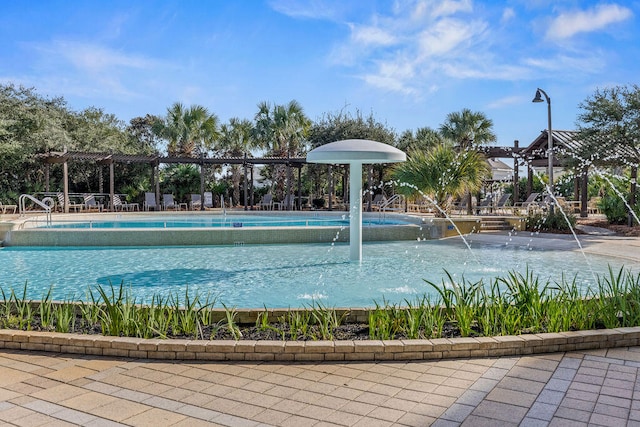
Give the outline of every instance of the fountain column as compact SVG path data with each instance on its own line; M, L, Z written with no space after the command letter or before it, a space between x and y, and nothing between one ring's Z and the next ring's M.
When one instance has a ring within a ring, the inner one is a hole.
M355 261L361 261L362 257L362 163L354 162L350 164L350 210L350 260Z
M368 140L353 139L333 142L316 148L308 153L307 161L313 163L340 164L350 164L349 172L350 180L349 185L350 191L350 260L359 262L362 258L362 164L402 162L406 160L406 154L398 149L387 144Z

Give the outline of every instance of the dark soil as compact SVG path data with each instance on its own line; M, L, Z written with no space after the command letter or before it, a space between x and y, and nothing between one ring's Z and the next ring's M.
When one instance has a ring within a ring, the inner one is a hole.
M251 325L238 325L239 336L235 336L233 332L224 324L216 326L205 326L195 335L169 332L166 337L157 336L152 338L183 339L224 340L275 340L280 341L343 340L369 340L369 324L351 323L343 324L331 330L329 335L322 335L320 328L316 325L311 325L305 337L298 334L294 339L287 324L275 323L264 329ZM79 315L75 321L74 327L69 332L78 334L97 335L102 335L101 325L87 325ZM446 338L461 337L455 322L448 322L444 325L441 337ZM29 330L55 332L53 327L42 328L38 315L34 317ZM388 339L408 339L407 335L397 334ZM21 328L16 325L4 325L11 329L26 329L25 327Z
M586 225L595 227L604 228L608 229L616 233L616 235L629 237L640 237L640 226L630 227L626 225L609 224L607 220L603 219L583 218L577 218L577 224Z

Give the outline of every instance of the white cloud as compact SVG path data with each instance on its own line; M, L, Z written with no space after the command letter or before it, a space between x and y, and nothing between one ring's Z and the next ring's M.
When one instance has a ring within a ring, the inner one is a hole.
M453 0L445 0L443 1L429 1L423 2L428 4L432 7L431 16L435 18L450 16L459 12L466 12L468 13L473 11L472 3L471 0L461 0L457 1Z
M271 8L280 13L294 18L317 19L328 19L332 20L336 19L338 14L334 4L326 1L320 0L303 1L297 0L272 0L269 4Z
M444 19L437 22L432 26L421 33L418 37L419 41L420 55L427 57L446 54L460 48L460 46L478 37L484 30L485 26L481 23L470 23L452 19Z
M387 46L394 44L397 40L394 35L380 28L369 26L358 26L351 24L351 37L354 42L366 46L372 45Z
M489 109L500 109L506 107L514 105L519 105L524 103L528 101L529 99L522 96L507 96L509 97L504 97L493 101L485 106Z
M175 68L174 66L140 55L123 52L106 47L102 45L70 40L59 40L46 44L36 44L29 46L41 55L39 69L42 75L31 77L39 80L41 85L53 87L64 88L64 92L84 96L102 96L106 98L129 97L136 97L145 96L140 92L140 86L131 82L143 80L151 73L160 68L165 70Z
M501 20L502 24L510 21L516 17L516 13L514 9L509 7L504 9L502 15Z
M528 66L555 73L570 73L576 70L580 70L581 72L595 74L601 72L606 66L601 53L596 51L591 54L583 54L579 56L572 56L565 54L558 54L548 58L524 58L523 63Z
M569 38L579 33L598 31L610 25L630 19L633 15L631 9L614 4L601 4L589 10L563 13L553 20L545 36L550 39L562 39Z

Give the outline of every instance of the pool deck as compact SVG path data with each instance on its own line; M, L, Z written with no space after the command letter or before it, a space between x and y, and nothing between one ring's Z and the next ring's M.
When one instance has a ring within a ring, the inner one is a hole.
M132 425L175 426L388 426L395 425L418 426L579 426L596 425L605 426L640 425L640 346L551 353L535 355L404 362L238 362L154 361L131 358L115 358L0 349L0 425L32 426L75 425L98 426ZM622 256L633 262L640 262L640 238L607 237L595 234L579 236L585 252ZM481 233L473 238L498 244L525 244L535 238L537 244L572 249L577 246L572 236L540 236Z

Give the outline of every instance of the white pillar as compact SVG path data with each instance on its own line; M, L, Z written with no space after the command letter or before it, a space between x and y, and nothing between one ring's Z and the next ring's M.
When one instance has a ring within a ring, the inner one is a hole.
M350 261L362 261L362 163L356 162L351 162L350 165L350 248Z

